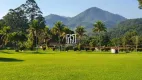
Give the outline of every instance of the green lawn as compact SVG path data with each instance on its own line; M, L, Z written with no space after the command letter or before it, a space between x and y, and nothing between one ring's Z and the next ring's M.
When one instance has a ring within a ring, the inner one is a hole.
M123 54L117 54L117 55L105 52L104 53L92 52L87 52L89 53L83 52L72 52L74 51L68 52L55 52L49 51L51 52L46 51L46 52L41 51L40 53L32 53L27 51L27 52L16 53L13 51L0 51L0 80L142 80L142 53L131 53L127 54L121 53Z

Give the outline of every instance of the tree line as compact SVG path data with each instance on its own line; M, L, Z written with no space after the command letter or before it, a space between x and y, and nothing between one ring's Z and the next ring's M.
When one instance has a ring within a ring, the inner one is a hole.
M128 47L128 46L134 50L139 50L137 49L142 47L140 47L141 45L140 44L142 41L142 37L137 35L137 32L133 30L131 31L126 32L123 36L113 37L114 38L111 37L109 32L107 32L107 29L102 21L98 21L93 24L93 30L92 28L93 35L89 36L91 35L86 34L86 31L84 26L77 26L75 30L76 31L71 30L68 26L64 25L65 24L60 21L57 21L51 29L47 26L45 24L45 20L43 16L41 15L43 14L42 12L35 1L33 0L27 0L26 3L23 4L15 9L10 9L8 13L0 20L0 48L7 49L5 48L9 47L16 50L17 51L25 49L35 50L34 49L38 50L38 47L41 46L45 49L47 47L53 46L54 45L50 43L57 43L56 45L58 46L61 51L61 46L66 46L66 49L69 49L69 44L67 47L66 44L66 34L77 34L77 38L79 42L77 44L75 47L75 49L81 50L85 48L87 49L85 50L90 50L88 49L94 50L95 48L96 47L101 50L109 50L108 47L118 47L122 46L125 51Z

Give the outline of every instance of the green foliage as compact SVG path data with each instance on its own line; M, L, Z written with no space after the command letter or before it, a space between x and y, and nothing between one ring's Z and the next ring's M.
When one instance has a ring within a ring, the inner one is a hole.
M97 39L95 38L91 38L93 39L90 39L89 43L90 47L94 47L97 46Z
M0 47L6 46L7 43L11 44L10 45L14 44L16 48L17 47L20 47L21 49L24 47L32 49L41 45L52 46L54 45L59 46L64 46L66 43L66 34L72 34L76 33L77 35L77 48L78 50L82 50L82 48L86 47L90 49L90 47L99 47L106 46L104 47L117 46L122 46L131 45L136 46L136 48L142 47L141 42L142 44L142 36L141 38L142 30L141 32L142 21L141 19L137 19L127 20L117 25L119 26L108 32L107 31L108 24L114 23L125 20L125 18L118 18L118 16L112 16L116 18L114 18L113 22L112 19L108 20L107 17L105 21L103 24L104 19L99 16L95 20L91 17L96 10L100 13L103 11L97 8L91 8L77 16L71 19L76 20L75 24L70 24L73 26L67 26L63 24L67 24L60 21L57 21L51 29L45 25L45 20L40 9L35 1L36 0L27 0L25 4L23 4L15 9L10 9L8 13L0 20ZM94 34L90 35L86 35L86 30L87 32L88 28L91 28L92 32L94 32ZM75 32L70 29L69 27L76 26L76 22L78 27L76 27ZM107 16L111 14L107 12L106 12L105 16ZM90 24L88 27L87 25L85 29L84 24ZM84 16L89 14L91 16L85 17L87 16ZM86 22L89 20L90 21L91 19L91 23ZM75 21L70 20L72 21L67 25ZM78 21L83 21L78 23L77 24ZM141 6L141 0L140 2L139 0L140 4ZM99 20L97 19L101 20L103 21L97 21ZM83 26L79 26L82 25L84 25ZM93 28L91 27L94 26Z
M24 42L27 41L27 38L24 33L20 32L14 32L10 34L9 37L9 39L12 43L13 41L13 43L15 47L16 52L17 51L21 48L25 47Z
M111 40L111 46L117 46L122 45L122 39L120 38L114 38L112 39Z
M75 31L79 37L81 37L85 35L84 33L86 32L84 26L78 26Z
M106 32L106 28L104 23L101 22L103 21L98 21L92 26L94 26L93 31L94 32L102 32L102 31Z
M61 38L63 31L63 30L65 26L61 21L57 21L59 22L56 22L53 28L53 31L51 31L55 34L58 34Z
M32 50L33 50L33 43L28 37L28 39L25 43L26 48Z
M36 0L27 0L25 4L23 4L18 8L22 8L20 9L24 10L26 17L28 17L28 18L31 23L34 19L36 19L41 16L42 18L42 13L40 9L35 1Z
M9 35L11 28L8 26L3 26L1 30L0 31L0 36L1 34L0 41L0 45L3 47L9 42L8 37L9 39Z
M142 9L142 0L138 0L139 4L139 8Z
M114 28L111 29L111 31L110 29L108 33L112 39L113 38L121 37L127 32L132 31L136 31L138 35L141 35L142 33L141 29L142 31L142 26L141 28L142 24L142 19L141 18L139 19L129 19L120 23Z
M10 41L14 42L18 41L23 42L27 40L26 36L24 36L26 35L21 32L14 32L10 34L9 37Z
M125 34L123 38L125 38L124 41L125 39L125 44L128 45L134 45L136 43L133 43L133 37L137 35L138 34L134 31L132 31L125 33Z
M104 23L102 21L98 21L92 26L94 26L93 31L93 32L98 34L99 38L99 47L103 46L102 45L102 40L104 39L101 39L101 34L102 32L106 32L106 28ZM107 39L106 38L106 40L107 40Z
M0 31L5 25L6 27L5 21L2 19L0 19Z
M3 17L6 25L11 27L12 31L26 31L26 30L28 27L28 21L25 15L24 16L24 11L18 8L16 9L11 9L10 8L9 13L6 13L8 14Z

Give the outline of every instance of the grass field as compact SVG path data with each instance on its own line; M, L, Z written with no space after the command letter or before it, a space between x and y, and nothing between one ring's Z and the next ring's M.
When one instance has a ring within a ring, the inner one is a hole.
M41 51L40 53L34 53L26 51L27 52L16 53L13 51L0 51L0 80L142 80L142 53L135 53L123 54L125 53L119 54L113 54L105 52L104 53L92 52L87 52L89 53L83 52L72 52L74 51L68 52L55 52L49 51L51 52L46 51L46 52Z

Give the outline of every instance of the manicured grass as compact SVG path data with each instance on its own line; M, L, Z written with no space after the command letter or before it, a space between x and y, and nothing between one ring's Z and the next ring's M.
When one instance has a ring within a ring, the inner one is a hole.
M17 53L13 51L8 51L4 50L6 51L0 51L0 80L142 80L142 53L135 53L123 54L125 53L117 54L112 54L108 52L81 52L72 52L74 51L66 52L59 52L45 51L47 52L40 51L39 53L35 53L28 51Z

